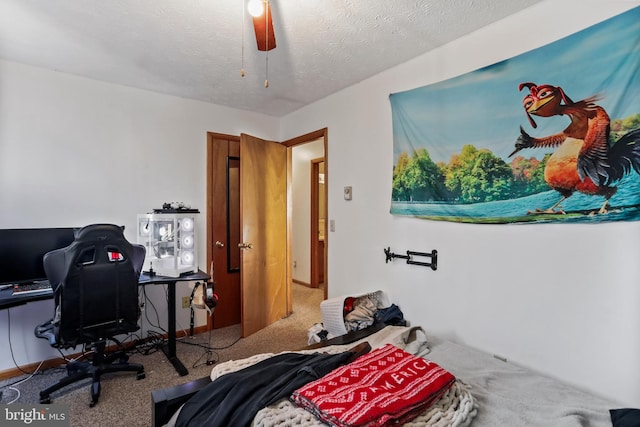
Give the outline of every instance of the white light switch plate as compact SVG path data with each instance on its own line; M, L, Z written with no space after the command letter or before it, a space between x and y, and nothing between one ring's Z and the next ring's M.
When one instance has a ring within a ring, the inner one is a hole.
M350 186L345 186L344 189L344 199L347 200L352 200L352 187Z

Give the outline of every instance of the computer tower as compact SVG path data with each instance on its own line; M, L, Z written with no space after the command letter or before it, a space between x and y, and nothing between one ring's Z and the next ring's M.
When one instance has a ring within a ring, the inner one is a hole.
M146 255L143 267L143 272L152 272L159 275L173 277L178 277L183 274L198 271L197 260L196 231L196 213L150 213L138 215L138 243L146 246Z

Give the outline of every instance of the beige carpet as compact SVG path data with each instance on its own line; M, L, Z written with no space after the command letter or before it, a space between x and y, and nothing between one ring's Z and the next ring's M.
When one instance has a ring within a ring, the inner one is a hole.
M293 314L246 338L238 340L240 333L240 325L218 329L191 337L180 338L177 345L177 355L190 372L187 376L180 377L162 352L157 351L147 355L139 354L132 355L130 361L145 364L146 379L136 380L134 373L118 373L105 376L102 381L101 394L98 404L91 409L88 404L90 400L89 380L72 385L52 395L52 403L68 405L72 426L147 427L151 425L151 391L180 384L209 375L212 366L206 365L206 360L224 361L241 359L258 353L277 352L302 348L307 344L307 330L315 323L321 322L319 304L323 299L324 291L293 284ZM67 374L63 369L52 369L42 373L17 386L21 394L16 403L22 405L38 403L40 390ZM13 390L4 389L1 404L10 401L17 395ZM0 387L16 380L0 382ZM204 347L213 348L208 353Z

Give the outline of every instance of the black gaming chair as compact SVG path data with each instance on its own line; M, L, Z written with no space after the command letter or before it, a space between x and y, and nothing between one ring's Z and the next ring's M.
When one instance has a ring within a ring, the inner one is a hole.
M37 337L49 340L50 345L60 350L76 347L79 343L93 349L92 361L72 361L67 364L67 376L40 392L40 403L47 404L51 402L50 394L68 385L86 378L93 378L90 407L97 403L100 393L100 376L105 373L121 371L137 371L137 380L145 377L143 364L127 363L128 358L116 336L133 332L139 329L138 322L140 311L138 300L138 281L145 255L145 249L142 245L132 244L125 239L122 227L109 224L93 224L75 231L75 239L69 246L45 254L43 261L46 274L55 292L55 311L53 319L37 326L34 333ZM108 339L119 345L120 350L108 355L104 353Z

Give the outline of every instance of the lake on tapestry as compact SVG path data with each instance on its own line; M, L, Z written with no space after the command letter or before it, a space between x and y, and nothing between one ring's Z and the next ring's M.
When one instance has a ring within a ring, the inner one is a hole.
M548 209L561 199L561 195L557 192L552 190L516 199L478 203L464 204L456 204L433 202L404 202L392 201L391 206L391 213L395 215L404 215L436 220L477 223L528 223L532 222L585 223L599 223L603 222L636 220L640 215L640 207L637 203L640 192L640 181L628 175L618 188L617 192L609 201L606 214L597 213L604 202L604 197L587 195L576 193L563 201L560 207L555 209L565 212L552 214L536 211Z

